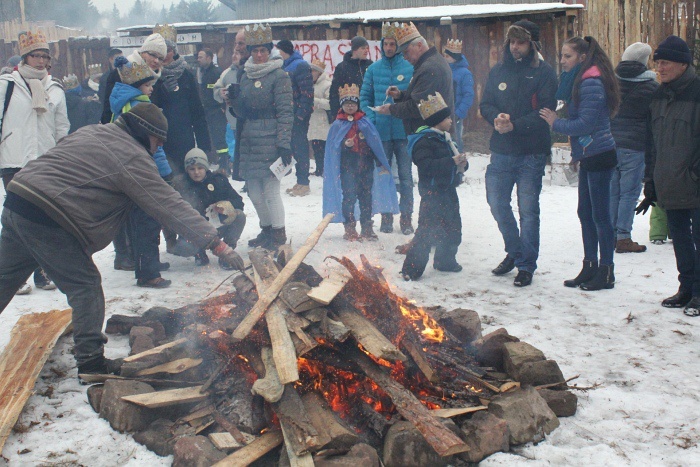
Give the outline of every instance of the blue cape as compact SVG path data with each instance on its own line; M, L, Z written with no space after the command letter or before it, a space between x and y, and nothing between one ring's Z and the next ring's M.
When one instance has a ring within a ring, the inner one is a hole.
M340 167L341 149L344 139L354 122L338 119L330 126L325 149L323 199L323 216L332 213L336 214L331 222L340 223L346 221L342 215L342 190L340 176ZM382 145L381 139L374 125L366 118L360 118L357 122L359 131L365 136L365 140L382 166L375 168L372 192L372 214L383 213L399 214L398 197L391 170ZM355 209L357 218L359 218L359 207L357 203ZM381 168L385 169L387 173L380 174Z

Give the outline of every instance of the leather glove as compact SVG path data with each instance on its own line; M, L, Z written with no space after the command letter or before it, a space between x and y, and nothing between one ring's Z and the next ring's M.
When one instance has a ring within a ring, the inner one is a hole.
M168 75L163 79L163 83L167 90L167 91L172 92L177 91L179 87L177 79L174 75Z
M649 181L645 183L644 190L644 198L635 209L635 214L645 214L651 206L656 206L655 202L657 201L655 186L653 181Z
M228 97L229 101L231 101L235 99L239 96L240 92L240 87L239 83L231 83L227 89L228 93Z
M220 241L217 245L212 248L213 254L220 258L221 261L234 269L239 270L243 270L245 266L243 260L239 254L237 253L223 241Z
M229 225L235 220L237 216L239 211L234 208L230 201L223 200L215 203L216 211L220 214L226 217L226 218L223 222L224 225Z
M291 164L292 155L292 151L290 149L279 147L277 147L277 156L281 158L285 166L287 166Z

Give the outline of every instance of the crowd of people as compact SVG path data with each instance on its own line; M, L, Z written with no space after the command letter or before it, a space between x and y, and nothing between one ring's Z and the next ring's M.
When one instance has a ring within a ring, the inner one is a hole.
M258 217L260 231L247 245L275 250L287 241L281 177L295 168L296 182L286 193L293 198L310 194L310 151L315 159L315 175L322 178L323 212L343 224L345 241L376 241L373 216L381 215L380 233L392 233L397 213L401 234L414 236L396 251L406 256L400 274L407 281L422 277L433 246L435 270L456 273L463 269L455 258L463 237L458 188L469 165L462 131L475 97L473 77L460 40L449 39L442 52L429 45L413 23L387 23L382 26L381 59L371 62L368 41L358 35L331 77L323 60L305 61L289 39L274 41L270 25L248 25L236 35L231 66L222 72L211 49L199 49L193 69L178 52L173 28L160 25L130 56L111 49L107 74L90 73L82 84L74 75L59 81L50 75L50 47L41 32L20 34L20 53L0 78L0 171L6 191L0 238L0 312L16 294L32 291L26 282L33 271L35 287L64 292L73 311L75 354L81 373L111 372L116 364L103 356L104 295L92 254L114 242L114 269L133 271L139 287L164 288L172 284L160 275L171 266L159 260L161 233L169 253L192 258L198 267L209 265L208 249L224 270L243 269L243 261L235 250L245 226L244 199L233 187L230 180L241 180ZM578 209L584 253L582 271L563 285L591 291L614 288L614 253L644 252L647 248L631 239L634 215L652 208L653 234L672 239L679 273L679 292L661 302L664 307L683 308L686 315L700 316L700 167L700 85L688 45L679 37L669 36L654 51L647 43L630 44L616 67L593 37L572 37L562 44L560 77L542 56L538 24L522 19L508 27L502 60L491 69L479 103L479 114L493 129L485 181L488 205L502 235L507 255L491 273L502 276L517 268L514 286L531 286L539 257L541 184L551 152L553 132L569 137L573 167L579 172ZM413 220L414 194L413 163L417 168L420 203L416 229ZM515 188L518 220L510 203ZM652 52L657 72L647 69Z

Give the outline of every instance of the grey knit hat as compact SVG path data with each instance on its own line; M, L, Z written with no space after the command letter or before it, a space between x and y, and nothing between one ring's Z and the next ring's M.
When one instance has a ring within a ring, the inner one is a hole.
M199 148L192 148L185 156L184 163L185 169L194 165L200 165L209 171L209 164L207 156L205 152Z
M151 103L142 103L135 106L128 112L122 115L125 120L129 120L142 128L145 132L158 138L164 142L167 140L168 126L167 120L160 108Z
M646 66L648 63L649 58L652 52L651 46L645 43L640 42L636 42L627 47L623 53L621 59L623 61L636 61Z

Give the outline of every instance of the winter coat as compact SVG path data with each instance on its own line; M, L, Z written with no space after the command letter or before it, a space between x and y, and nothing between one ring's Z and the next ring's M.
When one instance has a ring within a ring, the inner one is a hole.
M176 182L176 189L187 202L204 217L207 208L211 205L220 201L229 201L235 209L243 210L244 206L243 199L230 184L227 177L219 173L213 173L208 170L205 178L200 182L196 182L190 178L187 174L182 175Z
M110 106L113 114L112 121L115 121L123 112L127 112L136 105L143 102L150 102L149 97L143 94L141 90L130 85L129 85L120 82L115 84L109 97Z
M69 134L74 132L86 125L95 124L99 123L102 111L102 106L98 101L87 99L70 90L65 92L67 112L68 119L70 123L70 127Z
M669 83L663 83L652 97L648 119L649 130L652 137L648 139L648 146L645 159L645 180L653 180L658 200L664 209L700 209L700 136L700 80L693 66L689 66L682 76Z
M377 114L369 108L385 104L394 104L393 98L386 96L386 90L391 86L395 86L402 91L407 89L413 75L413 66L398 53L391 58L387 58L383 51L383 39L381 40L382 58L368 67L362 85L360 99L360 107L377 129L383 141L406 140L406 134L401 120L392 116Z
M620 87L621 103L617 114L611 122L611 131L617 147L639 151L646 150L647 131L646 122L652 97L659 85L656 81L656 75L653 71L647 70L646 66L636 61L624 61L619 63L616 69Z
M456 188L462 182L462 175L457 172L457 166L453 159L455 154L445 136L432 128L424 126L416 133L409 136L407 148L415 165L417 166L419 179L418 184L419 192L423 197L428 193L445 191Z
M314 109L310 119L309 129L307 135L308 141L317 140L326 141L327 136L330 126L328 116L328 112L330 108L329 98L330 94L331 78L324 72L319 75L319 77L314 85Z
M102 124L110 123L112 118L112 113L110 105L109 98L116 83L121 81L118 71L115 67L109 72L104 84L104 92L102 86L102 79L101 81L99 94L105 97L100 99L103 107L102 115L100 121ZM153 84L153 92L150 98L152 103L162 108L163 106L162 102L166 93L167 93L163 80L159 79ZM133 52L129 57L131 61L137 52ZM159 72L157 75L160 76Z
M239 171L244 180L274 176L269 167L278 159L277 148L290 149L292 124L294 120L291 83L289 77L281 68L282 60L278 57L273 57L268 62L279 61L279 68L273 68L262 77L253 79L244 71L241 77L239 95L231 100L232 108L236 116L244 120L239 138L240 144ZM252 57L247 63L252 63Z
M294 51L288 59L284 60L283 67L290 77L293 95L294 111L295 118L302 120L308 119L312 115L314 104L314 84L310 66L302 57L298 51Z
M494 130L490 140L490 151L507 155L546 154L551 153L551 138L549 124L539 116L539 111L543 108L556 109L555 94L558 88L556 75L551 66L542 60L533 48L531 55L517 63L513 58L508 45L504 49L504 59L491 70L480 103L480 114L493 127L496 116L501 113L509 114L514 127L513 131L501 134Z
M578 103L571 101L569 106L567 119L557 119L552 126L553 131L571 136L572 160L577 161L615 149L615 141L610 130L610 111L606 99L606 92L597 67L593 66L583 73L580 83ZM579 138L589 136L593 139L587 147L582 147Z
M449 64L452 71L455 97L455 114L458 119L464 120L467 116L469 110L473 104L474 96L474 81L473 76L469 68L469 63L463 54L460 60Z
M7 90L8 82L14 81L14 88L7 111L7 115L0 115L2 130L0 141L4 141L0 146L0 168L22 168L29 162L37 158L56 145L59 140L68 134L70 128L64 91L60 84L48 76L45 82L45 90L49 97L47 104L48 111L40 114L33 110L31 93L27 84L17 70L9 74L0 76L0 112L4 109L5 97Z
M339 89L345 85L350 85L355 84L361 89L363 82L365 73L367 69L373 62L369 59L358 59L352 58L352 54L349 52L344 55L341 63L335 68L330 91L330 98L331 114L335 117L340 109L339 94Z
M106 247L113 239L126 219L134 203L164 226L174 231L200 248L205 248L218 238L217 230L185 201L159 174L155 163L146 149L133 138L125 127L116 123L104 125L92 125L81 129L65 138L40 158L31 162L15 175L7 189L38 207L65 230L73 235L90 255Z
M395 104L390 107L391 115L402 120L407 135L415 133L420 127L426 125L418 109L418 103L438 91L454 114L454 94L451 69L445 58L438 53L435 47L430 47L419 59L415 65L412 79L407 89L401 93Z
M225 101L220 92L223 89L228 89L229 85L238 82L238 75L239 65L235 64L223 71L216 83L214 84L213 93L213 98L218 102L225 105ZM227 121L232 129L235 130L236 126L236 119L232 112L228 110L225 112Z
M197 75L196 79L199 90L201 102L203 107L206 111L211 110L217 110L221 108L221 104L214 97L214 85L220 77L221 71L219 67L211 63L206 69L198 68L197 71Z

